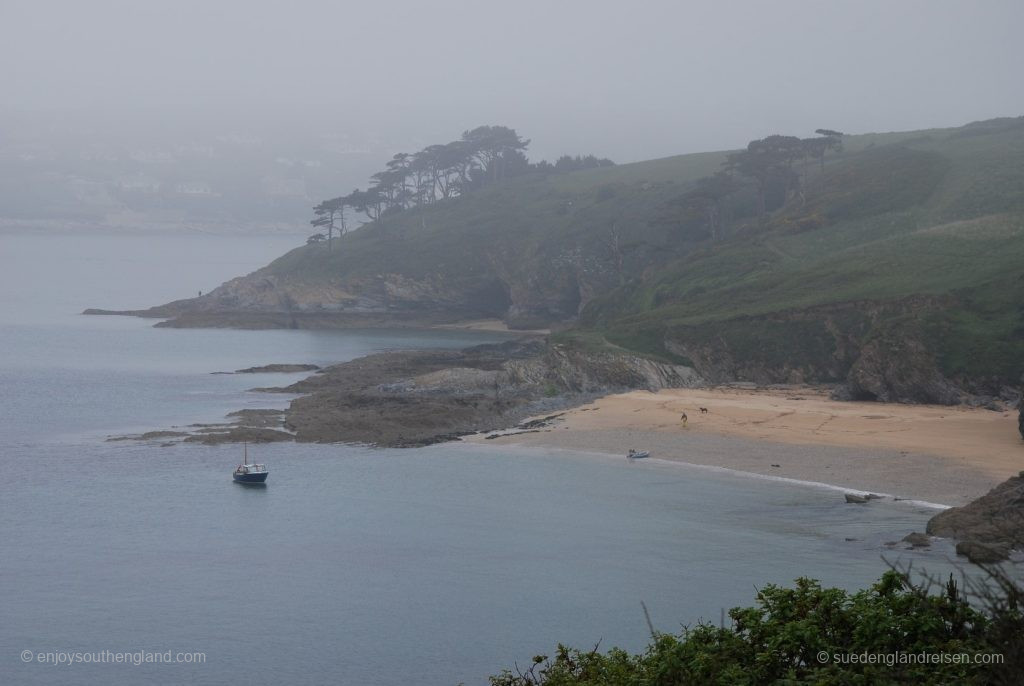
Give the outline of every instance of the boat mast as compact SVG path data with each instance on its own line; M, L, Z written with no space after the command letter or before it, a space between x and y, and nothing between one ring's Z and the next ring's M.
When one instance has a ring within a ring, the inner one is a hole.
M247 457L247 443L243 442L244 457L243 458L243 464L248 464Z

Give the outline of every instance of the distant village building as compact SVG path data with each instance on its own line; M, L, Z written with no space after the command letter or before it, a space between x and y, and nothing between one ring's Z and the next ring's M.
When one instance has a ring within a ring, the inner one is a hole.
M179 194L197 196L211 196L216 195L209 184L204 182L191 181L189 182L180 182L175 185L175 192Z
M267 176L262 179L263 191L267 194L273 196L301 198L308 198L306 184L303 179L274 177Z
M76 199L84 205L106 207L113 207L120 204L111 196L106 186L101 182L78 178L70 178L69 185L72 193Z
M135 174L120 176L116 181L115 184L118 189L125 191L151 193L159 192L161 185L160 181L147 175L140 173Z
M128 153L131 160L145 164L165 164L175 161L175 155L170 152L161 150L137 149Z

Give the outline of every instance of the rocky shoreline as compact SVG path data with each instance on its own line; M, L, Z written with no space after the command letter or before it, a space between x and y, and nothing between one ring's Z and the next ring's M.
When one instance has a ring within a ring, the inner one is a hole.
M239 370L233 373L312 371L316 373L287 386L252 389L264 392L297 394L286 410L241 410L230 414L226 423L203 424L108 439L154 441L168 447L184 441L211 445L244 441L257 443L283 441L366 444L381 447L418 447L484 433L490 438L541 430L560 417L561 411L588 403L596 398L623 391L698 388L707 384L691 367L660 362L622 352L589 352L534 337L455 350L397 351L373 354L319 370L315 365L275 364ZM927 534L958 540L957 553L982 563L1007 559L1011 550L1024 546L1020 524L1024 519L1024 472L970 504L941 513L929 522ZM1024 408L1020 408L1021 426L1024 437Z
M421 328L454 324L464 318L460 315L440 312L400 313L365 312L311 312L289 311L183 311L176 309L173 304L142 310L128 310L122 311L91 308L82 311L83 315L110 316L130 316L161 320L153 325L158 328L226 328L250 330L300 329L321 330L372 328Z
M500 430L522 424L524 420L579 405L605 394L630 390L698 386L704 381L689 368L622 353L586 353L535 338L525 338L498 344L479 345L462 350L401 351L374 354L323 369L289 386L254 389L264 392L298 394L286 410L243 410L232 414L228 423L199 425L111 439L159 440L166 446L178 441L205 443L292 441L324 443L355 443L386 447L416 447L455 439L471 433ZM301 365L270 365L237 372L300 370Z
M965 506L950 509L938 514L927 523L927 534L957 540L956 552L977 563L991 563L1003 561L1009 557L1012 550L1024 547L1024 470L1019 475L1011 478L994 488L990 492Z

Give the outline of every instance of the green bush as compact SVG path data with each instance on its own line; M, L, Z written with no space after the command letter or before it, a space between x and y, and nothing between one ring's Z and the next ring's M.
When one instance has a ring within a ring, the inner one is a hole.
M653 633L651 643L642 654L632 655L620 649L582 651L559 645L553 659L538 655L527 670L504 671L490 679L491 686L661 686L696 684L742 685L747 684L1018 684L1024 669L1024 623L1019 586L995 572L973 605L951 577L938 594L909 582L906 575L891 570L872 587L852 594L805 578L797 579L794 589L769 585L758 593L756 606L730 610L731 626L720 627L702 623L677 635ZM846 656L879 655L855 664ZM939 664L924 662L919 655L930 655L932 660L948 660Z

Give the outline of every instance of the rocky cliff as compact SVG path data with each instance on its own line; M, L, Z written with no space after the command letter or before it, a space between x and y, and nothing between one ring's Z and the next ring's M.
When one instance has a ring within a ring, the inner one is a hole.
M819 382L838 384L834 394L837 399L914 403L957 404L965 392L941 373L937 358L918 325L920 318L949 306L951 298L914 297L889 301L857 301L712 322L698 326L669 327L664 339L664 349L691 362L698 374L714 382L747 381L762 384L793 384Z
M630 355L602 354L586 355L536 340L474 347L461 351L437 351L382 353L340 364L281 390L305 395L293 401L286 414L285 426L295 434L295 440L310 442L360 442L399 447L423 445L451 439L468 432L509 427L530 416L552 412L609 392L699 385L703 381L689 368L657 362Z
M1019 432L1024 440L1024 394L1023 392L1019 401L1018 416L1018 424Z
M986 495L962 507L951 508L936 515L927 523L927 534L951 538L958 540L957 552L976 562L993 562L1006 559L1012 550L1024 546L1024 471L993 489Z

